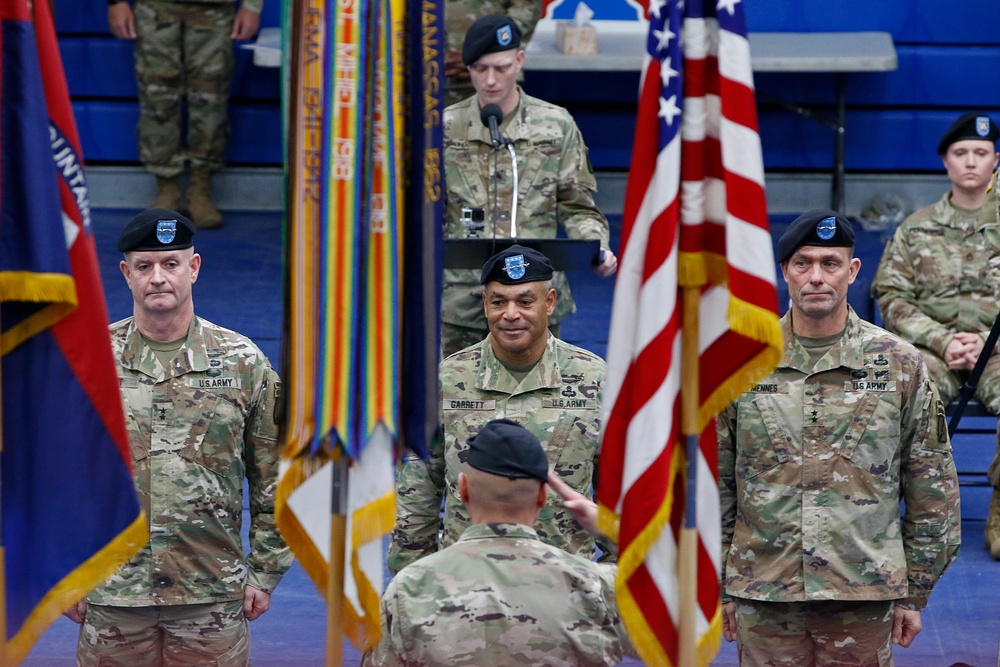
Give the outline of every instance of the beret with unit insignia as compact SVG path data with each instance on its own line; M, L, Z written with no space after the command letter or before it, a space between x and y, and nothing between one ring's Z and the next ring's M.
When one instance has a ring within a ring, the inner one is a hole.
M481 17L472 24L465 35L462 51L462 63L467 66L471 65L484 55L518 48L521 40L521 30L513 20L506 16L493 14Z
M800 246L855 247L855 234L849 219L831 210L825 209L815 209L802 214L792 222L779 239L777 247L777 262L782 263L787 261Z
M485 263L481 272L480 283L484 285L494 281L509 285L550 280L554 270L550 261L545 255L538 251L518 244L515 244L496 254Z
M159 251L185 249L193 246L193 239L196 229L192 221L179 213L168 209L154 208L145 210L134 217L123 229L118 240L117 248L118 252L143 251Z
M990 117L982 113L968 112L959 117L945 132L938 145L938 154L944 156L951 144L961 140L970 139L986 140L995 143L1000 136L1000 130Z

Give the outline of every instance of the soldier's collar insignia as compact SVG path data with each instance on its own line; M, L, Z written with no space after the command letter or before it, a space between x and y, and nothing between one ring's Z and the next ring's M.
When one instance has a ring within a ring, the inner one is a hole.
M832 239L836 233L837 229L836 219L833 215L822 219L817 224L816 229L816 233L819 238L824 241Z
M165 245L173 242L176 236L177 230L177 220L158 220L156 228L156 237L159 242Z
M500 46L506 47L512 42L512 31L510 25L504 25L497 29L496 34L497 41Z
M990 129L990 119L986 116L977 116L975 125L977 134L981 137L987 137Z
M525 262L523 253L505 258L504 259L504 271L510 279L517 280L525 276L526 268L529 264Z

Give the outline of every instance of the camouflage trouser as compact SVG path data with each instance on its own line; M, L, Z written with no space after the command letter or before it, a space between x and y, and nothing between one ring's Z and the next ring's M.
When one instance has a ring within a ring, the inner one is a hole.
M243 615L241 599L222 603L132 608L90 605L80 630L77 652L77 667L151 667L216 665L222 667L249 667L250 638L247 623Z
M488 335L488 329L469 327L446 323L442 323L441 327L442 349L442 359L483 340ZM560 329L559 323L551 323L548 328L551 334L558 338Z
M945 361L925 348L918 348L938 389L942 402L946 405L959 394L961 388L969 373L949 370ZM996 414L1000 413L1000 354L992 354L987 363L976 389L975 396L990 412ZM997 446L994 457L988 471L988 479L994 488L1000 488L1000 427L998 427L997 438Z
M234 67L231 34L234 15L234 3L175 2L167 0L137 0L134 9L137 37L135 44L135 69L138 86L140 115L137 130L140 159L147 169L158 176L174 177L182 173L186 159L193 169L213 171L223 167L228 131L227 108L229 89ZM182 103L187 100L187 124L186 143L182 138Z
M891 667L893 663L890 639L894 606L891 601L860 602L827 601L792 603L765 602L738 599L736 613L740 667Z

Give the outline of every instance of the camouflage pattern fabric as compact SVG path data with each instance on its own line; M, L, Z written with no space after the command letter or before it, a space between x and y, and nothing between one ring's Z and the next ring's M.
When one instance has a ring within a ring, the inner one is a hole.
M543 0L445 0L444 9L444 27L447 50L456 50L460 53L468 30L477 19L487 15L498 14L507 16L515 22L522 31L521 48L523 49L530 39L542 11ZM450 106L476 93L470 79L460 80L446 76L445 83L444 106Z
M518 160L519 180L517 232L521 239L551 239L556 237L558 227L562 226L570 239L599 239L603 248L609 248L609 229L607 220L597 208L593 198L596 182L582 137L573 119L565 109L527 95L520 89L520 104L500 125L501 132L512 140ZM510 213L513 181L509 153L501 151L496 160L496 178L492 179L494 159L488 129L481 123L478 99L472 97L444 111L444 161L447 189L444 238L511 238ZM486 329L478 270L449 269L444 271L442 301L442 322ZM559 271L552 280L559 298L550 322L559 322L576 311L565 275ZM481 230L470 229L461 222L462 207L481 208L485 213L485 224Z
M828 601L793 603L763 602L739 599L736 611L739 660L741 667L801 667L809 665L834 665L858 667L892 667L893 663L890 639L894 604L890 601L868 602L850 602Z
M380 643L361 663L370 666L443 666L496 667L532 665L617 665L626 654L634 655L614 600L614 566L601 565L543 543L529 526L499 523L470 526L455 544L400 571L390 583L381 602L382 636Z
M443 361L439 373L442 406L440 416L445 441L432 444L429 462L410 456L397 475L397 515L387 560L390 571L397 572L409 563L438 550L439 512L444 497L444 528L440 541L440 549L454 543L471 522L459 497L457 482L468 448L466 441L491 419L508 418L523 425L540 439L553 470L570 486L589 497L599 450L600 406L606 363L594 354L549 336L546 350L534 369L519 383L494 355L490 338ZM548 500L534 527L543 541L589 559L595 554L595 541L564 508L560 497L549 489Z
M196 317L182 346L168 369L162 366L129 317L110 326L132 456L132 468L142 508L149 522L150 542L104 584L86 598L92 604L132 607L194 604L243 599L245 584L270 594L292 562L292 556L274 523L274 494L277 480L278 454L275 408L280 387L278 378L261 351L248 338ZM249 481L250 555L244 556L241 536L244 476Z
M792 334L790 314L782 318L785 354L772 374L725 409L718 419L720 495L723 524L724 600L736 597L772 602L819 600L898 600L909 608L923 609L934 585L955 556L960 542L959 490L943 407L916 348L863 320L851 308L842 338L813 365L807 349ZM905 515L900 518L900 499L905 504Z
M217 665L225 667L249 667L250 633L242 609L242 599L229 602L165 607L122 608L90 605L78 637L77 667L164 667L204 665Z
M233 1L183 2L171 0L136 0L134 11L137 36L135 43L135 70L139 93L140 116L137 131L140 160L149 171L159 176L171 178L181 174L187 161L193 170L215 171L224 165L229 127L227 116L229 89L234 67L231 35L235 6ZM182 104L187 99L187 115L186 146L182 139ZM260 11L262 0L243 3L247 9Z
M947 403L956 396L968 373L949 370L943 358L947 345L957 331L977 332L986 338L1000 310L1000 226L997 219L997 195L994 187L983 207L975 212L952 207L949 192L933 205L916 211L901 224L886 247L872 286L872 296L878 299L885 327L915 345L922 353L943 401ZM994 352L980 381L976 395L993 413L1000 412L1000 356Z

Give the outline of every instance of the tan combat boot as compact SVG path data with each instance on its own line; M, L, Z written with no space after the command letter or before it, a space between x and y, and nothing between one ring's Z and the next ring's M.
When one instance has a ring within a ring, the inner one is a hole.
M992 557L997 560L1000 560L1000 490L993 489L988 516L985 528L985 538L984 540L986 549L990 551Z
M169 178L157 176L157 194L149 208L162 208L174 211L178 211L181 204L181 192L178 179L177 177Z
M222 227L222 216L211 200L211 174L206 171L192 171L187 194L188 200L188 210L193 221L198 228L207 229Z

